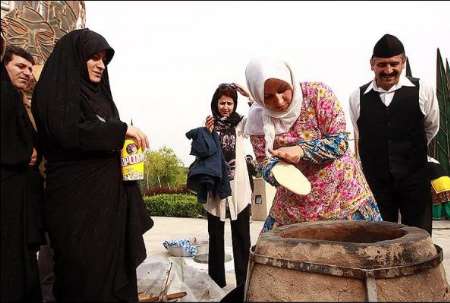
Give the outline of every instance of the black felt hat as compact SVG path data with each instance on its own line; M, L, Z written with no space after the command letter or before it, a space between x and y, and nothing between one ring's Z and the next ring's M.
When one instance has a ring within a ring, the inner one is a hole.
M394 36L389 34L385 34L375 45L373 51L373 53L372 57L388 58L402 54L405 52L404 47L402 43L398 38Z

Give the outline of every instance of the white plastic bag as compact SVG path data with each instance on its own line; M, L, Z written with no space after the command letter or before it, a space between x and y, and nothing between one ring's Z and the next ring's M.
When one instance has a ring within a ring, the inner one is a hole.
M170 294L180 292L186 292L187 295L176 301L181 302L216 302L221 300L225 296L226 292L214 282L207 273L199 270L191 266L187 265L183 258L171 258L167 259L162 257L154 257L152 258L147 258L137 269L138 292L143 292L147 295L152 296L159 296L164 289L166 280L167 284L166 294ZM170 268L169 278L167 280L167 274Z

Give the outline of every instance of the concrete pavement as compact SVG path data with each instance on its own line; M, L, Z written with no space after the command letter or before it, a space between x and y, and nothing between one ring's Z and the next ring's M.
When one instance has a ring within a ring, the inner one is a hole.
M144 238L148 257L160 256L163 257L170 257L161 243L165 240L182 239L188 239L195 237L199 240L208 240L207 223L207 219L180 218L170 217L152 217L155 223L153 228L144 235ZM444 266L448 282L450 283L450 221L433 221L433 242L443 248L444 254ZM226 262L226 273L227 285L223 290L228 291L235 287L235 282L233 261ZM263 225L263 221L252 221L250 225L251 233L251 239L252 245L256 244L257 239ZM225 224L225 252L232 254L231 227L228 219ZM207 264L202 266L202 270L207 270ZM191 258L186 258L192 263Z

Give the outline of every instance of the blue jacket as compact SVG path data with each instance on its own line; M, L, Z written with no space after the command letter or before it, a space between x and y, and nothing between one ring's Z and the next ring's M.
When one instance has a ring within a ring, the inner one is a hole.
M206 127L201 127L190 130L186 133L186 137L192 140L190 154L196 157L195 161L190 165L187 180L187 188L192 190L197 193L197 200L201 203L206 203L208 192L212 192L213 195L222 199L231 196L231 189L228 176L228 167L224 159L219 138L216 132L210 133Z

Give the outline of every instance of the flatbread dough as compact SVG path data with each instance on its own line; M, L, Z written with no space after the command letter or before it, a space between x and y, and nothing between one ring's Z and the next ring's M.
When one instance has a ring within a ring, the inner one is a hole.
M293 165L282 161L280 161L272 168L272 172L274 177L278 183L282 186L295 193L301 195L306 195L310 193L311 189L311 185L307 178L303 175L301 171Z

